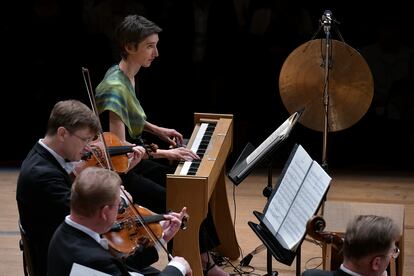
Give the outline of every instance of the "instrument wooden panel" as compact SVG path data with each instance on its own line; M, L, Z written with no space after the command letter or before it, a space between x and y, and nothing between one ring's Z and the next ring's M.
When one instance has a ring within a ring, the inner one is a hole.
M233 131L233 116L226 114L195 113L195 126L187 147L191 148L200 127L200 123L216 122L216 126L205 153L198 169L196 175L179 175L183 165L179 164L174 174L167 175L167 208L173 210L181 210L182 207L186 206L190 217L187 225L187 229L178 233L174 238L173 245L173 256L183 256L190 263L194 276L202 276L203 274L201 263L199 243L199 229L202 221L206 218L209 208L215 224L217 233L221 243L217 250L224 256L228 257L233 260L239 258L239 250L228 204L225 183L225 163L228 156L232 149Z

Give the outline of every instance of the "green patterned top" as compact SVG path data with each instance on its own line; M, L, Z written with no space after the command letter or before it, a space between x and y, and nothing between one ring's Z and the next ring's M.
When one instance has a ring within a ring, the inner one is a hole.
M137 138L142 134L147 117L139 101L136 96L134 88L128 78L120 69L118 65L114 65L107 71L104 78L96 89L96 103L99 114L105 111L111 111L118 115L126 126L131 137L133 138Z

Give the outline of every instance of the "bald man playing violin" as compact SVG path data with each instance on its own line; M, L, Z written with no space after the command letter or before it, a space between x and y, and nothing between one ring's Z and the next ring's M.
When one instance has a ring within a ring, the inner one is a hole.
M75 100L67 100L56 103L51 112L48 122L46 135L35 144L22 163L17 183L16 197L20 222L29 240L34 252L30 252L33 257L32 262L36 275L46 275L48 245L54 232L70 212L70 199L72 180L69 173L74 169L74 161L79 161L85 152L89 150L89 144L97 135L100 131L100 123L98 117L84 104ZM145 150L141 147L134 147L134 151L130 155L130 168L139 163Z
M75 181L72 187L71 206L71 211L56 231L50 243L48 259L48 275L52 276L57 275L64 276L69 275L75 263L112 275L138 275L143 274L180 276L191 275L191 269L187 261L181 257L174 257L162 272L146 267L138 255L133 255L125 261L112 255L109 251L111 243L101 238L101 234L106 233L112 226L117 218L120 201L120 191L121 179L117 173L106 169L90 167L82 171ZM179 229L181 224L180 215L164 215L168 222L165 226L164 232L166 233L164 237L166 241L172 238ZM141 267L136 267L139 262Z

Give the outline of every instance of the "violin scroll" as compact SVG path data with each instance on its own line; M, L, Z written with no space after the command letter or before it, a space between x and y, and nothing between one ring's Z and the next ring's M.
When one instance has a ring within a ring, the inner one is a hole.
M148 159L152 159L152 153L155 153L158 149L159 148L157 144L152 143L150 144L144 144L144 146L146 153L148 157Z
M154 143L149 143L151 144L146 143L142 137L138 138L139 144L140 146L144 147L146 153L148 157L148 159L152 159L152 153L154 153L158 150L159 146L158 145Z

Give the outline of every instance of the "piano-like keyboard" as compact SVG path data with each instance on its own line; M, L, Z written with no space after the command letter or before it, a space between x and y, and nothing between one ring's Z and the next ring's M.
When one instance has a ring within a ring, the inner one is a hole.
M203 276L199 245L199 232L200 226L210 209L221 244L216 250L232 260L239 258L239 251L238 246L227 199L225 163L232 147L233 129L233 116L226 114L195 113L195 126L187 146L200 156L200 160L179 163L174 174L167 174L167 209L178 211L185 206L189 215L187 229L178 233L174 238L173 249L173 255L184 257L189 263L193 272L193 276Z
M190 149L197 154L200 158L199 160L185 161L180 172L180 175L195 175L203 158L209 144L215 128L216 124L217 123L213 122L208 123L201 123L200 127Z

